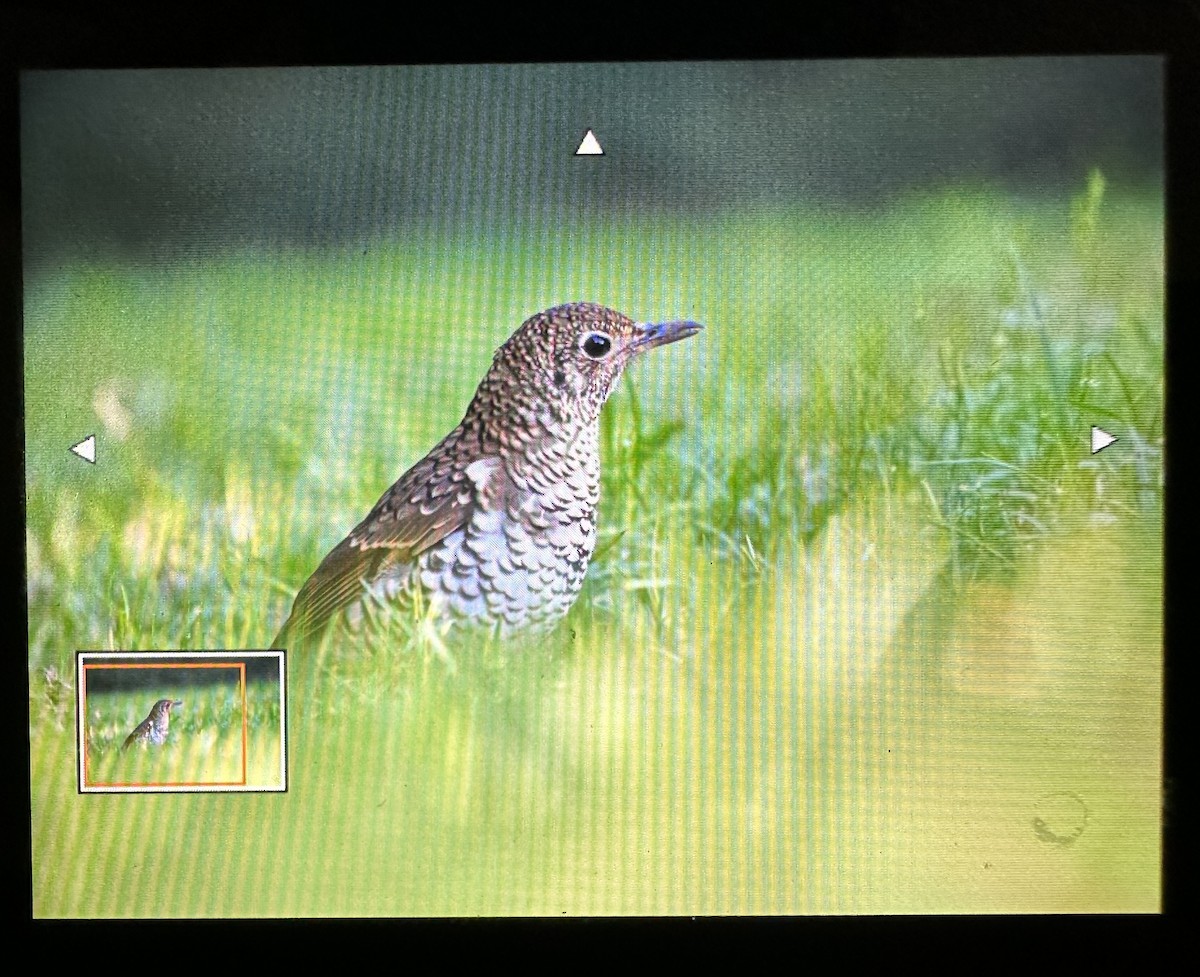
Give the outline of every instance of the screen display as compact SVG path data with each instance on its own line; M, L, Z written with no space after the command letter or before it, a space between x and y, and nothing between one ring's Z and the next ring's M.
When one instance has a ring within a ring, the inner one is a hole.
M34 916L42 917L505 916L1157 911L1160 904L1163 654L1164 350L1163 61L1157 56L24 72L20 78L27 585Z

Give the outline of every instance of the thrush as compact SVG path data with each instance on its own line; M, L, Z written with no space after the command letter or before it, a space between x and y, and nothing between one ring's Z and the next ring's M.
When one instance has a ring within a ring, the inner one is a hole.
M124 741L122 749L127 749L135 743L148 744L160 746L165 743L168 735L171 709L182 705L182 700L161 699L155 703L146 719L135 728Z
M596 510L600 493L599 415L627 364L644 352L694 335L703 327L687 320L646 325L596 303L575 303L556 307L530 317L499 349L458 426L385 492L369 514L328 554L297 594L291 614L272 646L281 648L319 633L337 619L358 626L366 613L378 608L427 608L437 620L480 628L500 636L548 631L565 615L579 593L596 543Z

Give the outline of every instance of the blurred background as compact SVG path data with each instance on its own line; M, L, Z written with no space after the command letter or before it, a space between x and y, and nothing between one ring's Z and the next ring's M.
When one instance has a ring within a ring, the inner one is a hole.
M1155 56L939 60L620 64L374 68L30 72L22 78L23 232L28 274L67 257L152 259L253 247L323 247L383 234L555 224L649 211L705 215L722 208L800 202L819 209L876 208L907 192L939 185L985 184L1022 195L1072 190L1097 166L1113 181L1158 187L1162 180L1163 68ZM571 156L588 127L610 154L602 165Z

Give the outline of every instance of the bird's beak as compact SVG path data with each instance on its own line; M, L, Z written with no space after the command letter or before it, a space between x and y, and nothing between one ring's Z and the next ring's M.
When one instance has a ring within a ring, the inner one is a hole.
M182 706L184 702L181 700L171 700L171 708Z
M634 340L633 347L639 351L669 344L691 336L702 330L702 325L691 321L675 321L666 323L650 324L638 324L642 334Z

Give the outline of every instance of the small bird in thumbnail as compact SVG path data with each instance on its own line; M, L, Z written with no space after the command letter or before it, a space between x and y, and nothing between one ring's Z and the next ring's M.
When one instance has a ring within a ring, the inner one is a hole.
M146 719L135 728L124 741L122 748L124 750L136 743L160 746L166 742L168 735L171 709L183 705L182 700L160 699L155 703Z

